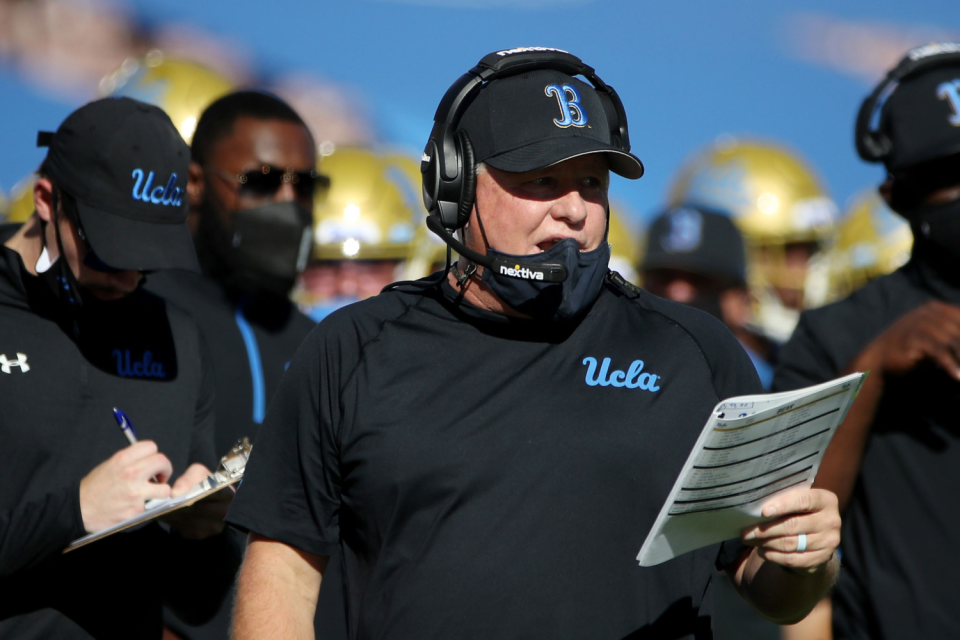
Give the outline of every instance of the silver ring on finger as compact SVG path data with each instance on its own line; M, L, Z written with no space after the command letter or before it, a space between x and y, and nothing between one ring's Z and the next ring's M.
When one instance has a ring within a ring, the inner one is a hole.
M801 533L797 535L798 540L796 552L801 553L805 551L807 547L807 533Z

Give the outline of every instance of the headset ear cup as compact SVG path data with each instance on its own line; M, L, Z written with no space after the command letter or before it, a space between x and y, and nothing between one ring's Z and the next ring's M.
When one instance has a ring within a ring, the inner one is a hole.
M475 200L476 190L476 178L475 155L472 144L466 131L462 130L457 133L458 144L462 161L461 167L462 173L461 191L459 200L458 217L458 228L464 227L469 220Z
M868 162L878 162L884 159L889 153L892 148L889 139L883 132L871 130L871 123L880 93L883 89L882 84L874 93L863 102L857 116L855 131L856 138L855 143L858 154L862 159Z

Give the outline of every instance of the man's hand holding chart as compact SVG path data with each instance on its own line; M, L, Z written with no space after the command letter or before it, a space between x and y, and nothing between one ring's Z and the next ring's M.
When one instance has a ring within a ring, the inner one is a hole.
M784 393L732 398L717 404L637 557L642 566L652 566L703 546L739 537L743 528L772 519L760 510L774 498L794 490L811 488L824 453L837 427L843 420L866 375L857 373L821 385ZM804 535L798 544L807 543Z

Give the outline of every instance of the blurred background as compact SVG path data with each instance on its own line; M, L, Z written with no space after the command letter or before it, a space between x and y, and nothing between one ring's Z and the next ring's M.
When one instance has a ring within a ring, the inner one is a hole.
M70 111L104 91L103 81L125 61L154 51L199 61L239 85L266 86L288 100L309 119L320 145L364 145L420 155L438 100L451 82L490 50L537 44L565 49L581 57L619 91L629 114L634 151L645 163L648 173L637 183L615 179L611 191L629 224L638 227L658 211L683 160L709 144L734 137L758 138L783 143L810 163L840 208L857 192L882 180L881 170L858 161L852 144L852 124L859 102L878 79L910 47L927 41L960 39L960 15L953 0L901 3L890 0L809 1L801 4L750 0L654 3L635 0L351 0L347 2L255 2L248 0L0 0L0 191L8 193L39 164L44 152L35 147L36 130L55 128Z

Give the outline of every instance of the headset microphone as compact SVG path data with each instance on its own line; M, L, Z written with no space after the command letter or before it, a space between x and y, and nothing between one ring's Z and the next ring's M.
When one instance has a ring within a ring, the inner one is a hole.
M558 263L532 263L513 259L507 260L502 258L485 255L472 250L456 239L445 227L437 215L428 215L426 219L427 227L436 234L449 246L468 259L475 263L500 274L520 279L530 280L534 279L552 283L560 283L566 280L568 275L566 267ZM542 278L538 278L537 274L542 274Z

